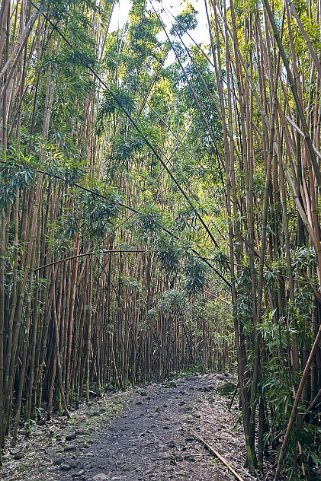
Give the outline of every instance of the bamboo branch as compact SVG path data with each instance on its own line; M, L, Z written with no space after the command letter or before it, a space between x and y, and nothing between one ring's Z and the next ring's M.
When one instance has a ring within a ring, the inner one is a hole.
M304 134L297 124L288 116L286 116L286 118L290 123L294 129L298 132L303 139L305 138ZM312 144L314 151L319 158L321 159L321 154L319 150Z
M49 263L38 267L33 270L33 272L36 272L42 269L49 267L72 260L74 259L92 255L95 255L111 253L146 253L151 251L139 249L115 249L113 250L103 250L100 252L96 252L92 251L90 252L82 253L75 255L62 259L55 261Z
M221 461L235 477L238 481L244 481L244 480L234 469L224 457L220 454L212 447L202 438L194 431L192 429L191 432L195 438L201 442L207 450Z

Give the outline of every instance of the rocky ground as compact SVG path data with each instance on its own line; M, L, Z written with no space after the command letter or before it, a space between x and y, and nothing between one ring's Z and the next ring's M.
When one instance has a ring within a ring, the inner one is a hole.
M94 401L73 413L70 420L57 418L42 426L35 426L31 436L26 439L21 435L18 448L7 451L0 478L9 481L141 481L185 480L202 481L231 481L236 479L221 462L207 452L202 445L193 435L193 431L198 434L227 459L244 481L249 481L253 479L244 467L244 443L237 405L229 412L227 408L231 394L234 389L233 379L226 375L204 375L200 376L187 376L161 384L135 388L124 393L115 393Z

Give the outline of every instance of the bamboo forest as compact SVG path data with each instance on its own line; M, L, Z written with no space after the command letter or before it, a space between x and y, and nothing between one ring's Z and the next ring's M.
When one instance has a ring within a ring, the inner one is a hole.
M310 0L0 0L0 479L11 481L107 480L280 481L321 481L321 1Z

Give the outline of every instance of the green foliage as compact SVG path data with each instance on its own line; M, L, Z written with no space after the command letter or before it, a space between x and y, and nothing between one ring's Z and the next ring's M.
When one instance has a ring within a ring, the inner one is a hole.
M291 434L289 443L284 471L287 480L292 481L304 481L307 479L310 481L319 481L320 477L318 473L321 464L320 459L321 453L320 449L321 439L321 430L319 426L311 424L304 424L302 427L295 426ZM306 475L302 475L302 463L305 467ZM298 449L298 444L299 442L303 453L299 454Z
M96 196L89 192L82 191L80 195L81 209L82 219L84 231L90 239L95 240L103 239L106 234L113 234L113 220L119 211L119 198L117 192L113 189L104 189L103 194L103 198Z
M136 154L142 151L142 150L145 145L145 140L138 134L134 131L131 130L128 134L121 130L119 135L115 137L113 145L112 158L121 161L126 161L130 162L134 159Z
M208 270L206 265L202 262L197 259L197 258L190 256L187 263L185 267L186 278L185 285L186 291L190 294L194 294L204 290L207 282L207 276Z
M154 206L147 206L141 210L137 218L136 224L138 228L142 231L143 236L148 238L150 237L155 238L155 234L159 232L162 224L162 216L160 211Z
M156 249L156 255L160 262L162 267L166 272L174 274L174 273L178 273L180 260L182 254L182 250L175 240L164 235L160 235L157 242Z
M185 314L188 308L188 300L184 291L181 291L176 289L172 289L164 292L162 297L158 304L158 310L166 314L176 313L181 314Z
M264 272L264 280L267 286L277 286L280 284L280 280L283 279L286 274L286 267L285 263L281 260L282 261L273 262L269 267L265 267Z
M316 264L316 257L315 252L313 248L308 246L303 246L305 247L300 247L292 253L292 266L294 270L295 273L301 272L299 271L302 270L309 268L315 268Z
M141 293L143 292L143 287L142 282L135 278L130 276L121 276L120 281L122 286L130 289L134 292Z
M123 110L130 113L134 110L135 106L135 100L130 92L123 88L111 86L109 91L105 92L104 99L101 105L100 110L98 116L97 123L102 117L112 115L117 111L123 112Z
M23 166L15 163L10 163L10 158L9 160L8 155L4 163L0 163L0 207L6 209L10 203L14 202L17 194L20 189L25 189L31 185L35 178L35 172L33 168L27 164ZM11 150L10 157L15 153ZM22 159L20 155L20 160L29 160L27 159Z
M49 226L49 233L47 237L48 244L54 253L60 255L67 252L70 248L76 234L80 232L81 228L81 222L75 211L66 212L60 216L58 221L54 223Z
M153 58L161 53L161 45L157 38L157 34L161 31L161 26L157 17L154 13L147 12L146 7L146 1L134 0L130 14L130 22L128 30L128 44L125 48L125 54L127 57L127 62L130 69L134 64L137 70L139 70L148 62L149 66L153 59ZM131 78L133 79L137 76Z
M73 15L73 18L77 16L78 12L74 7L76 7L78 3L78 0L70 0L67 2L64 0L56 0L53 2L50 0L45 0L42 6L50 17L52 19L62 20L64 19L68 20L71 14ZM90 8L95 9L95 2L92 0L84 0L83 5L84 9L86 7Z
M176 16L176 20L171 30L171 34L182 35L187 32L196 28L197 26L197 20L196 16L197 12L191 3L187 3L187 4L182 12Z
M228 257L225 252L221 251L216 251L213 256L213 260L218 267L220 268L221 272L223 272L225 275L230 270Z

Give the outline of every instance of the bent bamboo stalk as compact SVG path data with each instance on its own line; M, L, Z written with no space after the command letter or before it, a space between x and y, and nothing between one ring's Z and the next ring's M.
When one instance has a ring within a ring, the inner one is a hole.
M193 430L191 430L191 432L195 438L201 442L207 450L221 461L235 477L238 481L244 481L244 480L234 469L225 458L221 455Z

